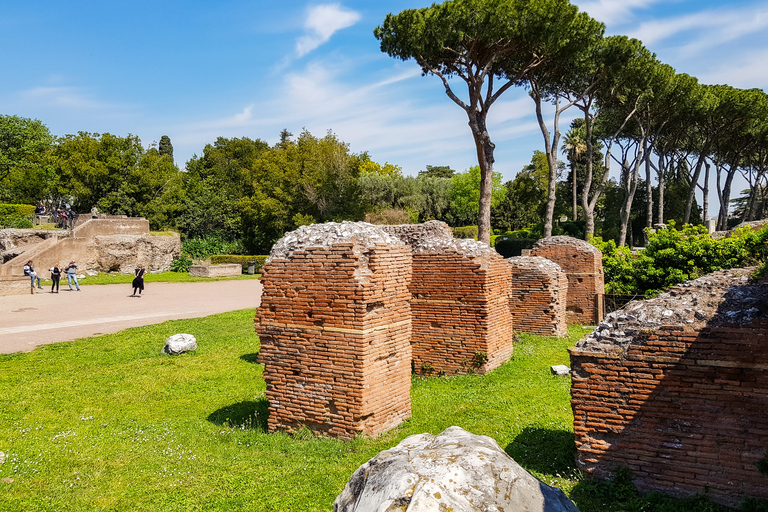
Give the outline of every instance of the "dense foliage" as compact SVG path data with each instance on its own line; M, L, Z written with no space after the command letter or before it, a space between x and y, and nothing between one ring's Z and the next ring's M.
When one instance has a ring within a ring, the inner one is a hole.
M756 263L765 257L765 247L768 240L768 227L756 231L748 227L740 228L731 236L713 239L702 226L685 226L680 230L671 227L648 233L648 245L635 256L629 248L619 246L612 240L605 241L598 237L592 238L590 242L602 251L606 286L606 292L616 294L634 294L653 296L670 287L684 281L697 278L717 270L747 266Z

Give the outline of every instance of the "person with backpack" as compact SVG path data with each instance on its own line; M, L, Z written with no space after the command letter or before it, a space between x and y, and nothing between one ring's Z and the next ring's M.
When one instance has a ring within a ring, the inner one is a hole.
M52 282L51 293L55 293L59 294L59 287L61 274L61 270L58 263L57 263L50 269ZM54 292L54 287L56 291Z
M133 290L133 294L130 296L136 296L137 289L139 298L144 288L144 279L143 279L145 272L143 265L139 264L135 270L135 277L132 283Z
M77 280L77 271L78 267L74 259L65 269L67 277L67 281L69 286L69 290L72 291L72 281L75 284L77 291L80 291L79 284Z

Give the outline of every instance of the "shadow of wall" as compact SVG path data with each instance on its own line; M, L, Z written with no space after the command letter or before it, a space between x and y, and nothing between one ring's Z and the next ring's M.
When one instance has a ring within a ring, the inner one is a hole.
M571 349L572 381L572 402L578 466L590 475L605 479L619 466L629 467L639 491L660 491L678 497L707 493L713 501L731 506L739 504L745 496L768 499L768 478L760 474L756 465L768 448L768 284L748 282L747 271L723 271L677 287L655 299L631 303L624 309L609 315L598 329Z

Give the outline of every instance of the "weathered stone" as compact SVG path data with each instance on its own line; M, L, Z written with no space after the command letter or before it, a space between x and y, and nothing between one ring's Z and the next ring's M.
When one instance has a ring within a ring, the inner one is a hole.
M101 235L94 237L94 243L88 247L87 258L81 262L87 268L97 270L101 272L116 271L124 273L132 273L138 263L149 269L159 269L168 270L173 259L180 254L180 237L172 236L130 235Z
M555 365L551 366L551 372L555 375L562 376L567 375L570 373L570 369L568 366L564 365Z
M242 266L239 264L221 264L217 265L194 265L189 268L189 276L202 277L215 277L238 276L242 274Z
M165 344L161 352L171 355L178 355L190 351L196 350L197 348L196 338L193 335L181 333L180 334L176 334L169 337L165 340Z
M406 510L410 512L438 511L451 510L455 512L521 512L525 511L566 512L579 512L574 504L558 489L546 485L527 472L502 450L493 438L472 434L454 425L439 435L423 434L408 437L395 447L382 452L361 466L354 474L334 503L334 512L354 512Z
M453 239L453 234L452 229L443 221L433 220L420 224L384 225L378 227L388 233L395 236L408 245L412 247L418 245L422 239L429 238Z

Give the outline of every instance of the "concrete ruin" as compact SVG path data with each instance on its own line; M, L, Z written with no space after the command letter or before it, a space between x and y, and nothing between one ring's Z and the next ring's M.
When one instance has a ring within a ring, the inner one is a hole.
M768 448L768 283L751 281L748 269L722 271L680 285L652 300L631 302L623 310L609 314L597 329L571 349L572 397L578 464L585 473L605 479L620 465L630 468L636 486L642 491L660 491L677 497L705 493L713 501L734 507L746 496L768 499L768 477L760 474L756 465Z
M408 284L411 277L411 256L409 247L371 224L345 222L306 226L284 236L274 247L262 271L263 296L256 320L256 329L261 341L259 359L265 366L266 395L270 404L269 429L295 430L305 426L318 433L344 438L360 435L374 436L394 427L410 416L411 324Z
M509 305L513 324L516 330L528 333L551 336L567 336L566 307L568 292L568 280L566 275L557 264L545 258L520 256L506 259L511 271Z
M555 236L542 239L537 242L531 252L531 256L537 256L546 258L558 264L566 274L568 281L567 307L568 323L577 323L595 325L601 321L604 313L604 307L603 303L605 294L601 252L595 247L585 241L565 236Z
M71 231L15 230L0 230L0 249L3 255L3 262L0 266L0 277L10 277L23 275L23 265L31 259L39 273L44 276L44 271L56 264L65 264L73 260L77 261L81 270L95 270L99 272L116 272L131 273L138 263L149 269L168 270L174 258L180 254L180 240L178 236L154 236L150 234L148 220L141 218L129 218L121 215L96 219L87 219Z

